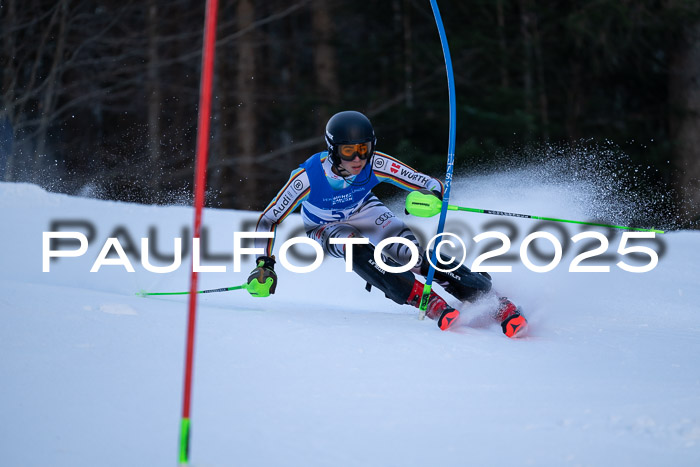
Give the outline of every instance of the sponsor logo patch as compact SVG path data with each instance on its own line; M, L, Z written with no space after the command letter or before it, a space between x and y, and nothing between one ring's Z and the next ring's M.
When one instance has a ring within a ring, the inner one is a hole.
M375 219L375 224L377 225L381 225L386 221L391 218L396 217L393 213L389 212L386 212Z

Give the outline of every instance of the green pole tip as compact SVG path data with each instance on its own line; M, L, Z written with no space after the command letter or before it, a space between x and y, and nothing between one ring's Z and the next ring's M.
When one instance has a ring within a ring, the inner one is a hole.
M189 449L190 427L190 422L189 418L184 418L181 420L180 433L180 438L179 459L180 465L188 465L189 461Z

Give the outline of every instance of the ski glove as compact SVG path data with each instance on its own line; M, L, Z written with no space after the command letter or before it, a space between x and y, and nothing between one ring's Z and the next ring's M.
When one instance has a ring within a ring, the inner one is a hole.
M249 275L247 283L247 289L250 294L255 297L267 297L270 295L275 293L277 282L277 276L274 270L275 259L274 256L269 257L265 256L262 256L257 258L256 262L257 266Z
M430 190L423 188L416 191L422 194L428 196L431 201L431 204L440 202L440 206L443 198L441 191L437 190ZM405 214L410 215L411 213L405 208ZM435 197L438 200L434 200Z

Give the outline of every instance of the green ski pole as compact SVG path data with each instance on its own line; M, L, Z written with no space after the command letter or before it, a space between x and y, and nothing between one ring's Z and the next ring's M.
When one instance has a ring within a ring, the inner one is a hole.
M454 211L464 211L494 215L524 218L548 221L578 224L620 229L645 232L664 233L664 231L655 229L647 229L615 225L572 220L522 214L491 210L448 205L447 209ZM417 191L413 191L406 197L406 209L409 213L418 217L431 217L439 214L443 203L435 196Z
M182 292L147 292L143 290L138 291L140 292L136 292L136 295L144 297L148 296L171 295L183 295L190 294L190 291ZM243 285L236 286L213 289L209 289L197 291L196 293L208 293L223 292L248 288L248 284L241 284Z

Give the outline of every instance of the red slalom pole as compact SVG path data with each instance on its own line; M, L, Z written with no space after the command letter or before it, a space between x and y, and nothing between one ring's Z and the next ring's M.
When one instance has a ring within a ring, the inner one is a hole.
M200 91L194 192L194 206L195 210L193 234L193 238L200 238L202 214L204 203L206 184L206 174L210 134L211 103L216 35L216 24L218 5L218 0L207 0L206 5L202 65L202 73L200 85ZM195 331L197 302L198 273L194 271L193 263L190 286L188 322L183 397L180 437L179 462L183 464L189 463L190 431L190 418Z

